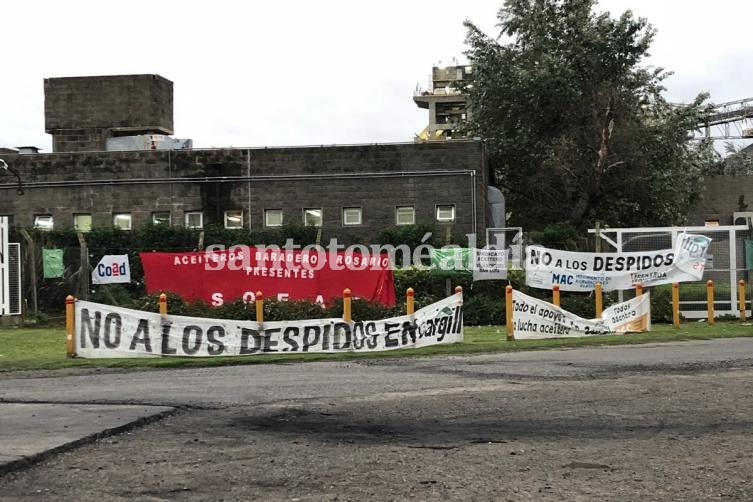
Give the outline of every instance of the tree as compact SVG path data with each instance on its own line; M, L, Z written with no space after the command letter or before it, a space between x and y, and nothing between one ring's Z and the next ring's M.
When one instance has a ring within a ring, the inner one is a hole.
M611 226L656 226L682 223L688 208L698 197L701 175L714 160L711 145L691 142L691 133L704 112L705 95L699 95L692 104L681 106L671 105L662 96L662 82L669 74L660 68L641 67L655 32L645 19L635 19L629 10L615 20L607 13L592 13L595 0L507 0L498 14L500 38L492 39L466 20L468 56L473 67L473 75L466 89L470 108L469 132L484 138L498 182L506 193L512 224L538 229L552 223L567 222L581 229L599 220Z
M725 158L719 160L717 164L709 174L718 175L749 175L753 174L753 146L743 147L727 141L724 146L724 150L727 155Z

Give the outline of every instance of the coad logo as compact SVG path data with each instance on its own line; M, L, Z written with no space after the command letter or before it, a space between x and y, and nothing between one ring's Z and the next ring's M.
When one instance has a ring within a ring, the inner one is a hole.
M107 277L117 277L126 275L126 263L114 263L106 265L107 264L100 263L97 267L97 272L100 276Z

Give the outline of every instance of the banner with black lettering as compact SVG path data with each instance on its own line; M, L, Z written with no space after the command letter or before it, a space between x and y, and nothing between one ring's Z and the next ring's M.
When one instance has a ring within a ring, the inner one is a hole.
M632 289L636 284L649 286L702 280L707 254L711 239L705 236L682 233L677 238L675 248L655 251L613 253L592 253L572 252L549 249L541 246L526 246L526 284L532 287L551 290L555 285L563 291L593 291L596 283L601 283L604 291Z
M129 260L128 255L104 255L97 265L92 271L92 284L127 283L131 283Z
M650 314L650 295L647 293L627 301L616 304L604 310L598 319L585 319L560 308L551 303L526 295L513 289L513 334L515 339L578 337L620 333L649 331L651 327Z
M418 310L414 314L376 321L346 322L337 318L296 321L258 322L199 318L151 313L82 301L75 302L75 338L77 356L85 358L184 356L228 356L273 353L308 353L365 352L424 347L430 345L463 342L463 329L462 292Z
M507 279L508 256L511 250L505 249L475 248L473 251L473 281L488 280L502 280Z

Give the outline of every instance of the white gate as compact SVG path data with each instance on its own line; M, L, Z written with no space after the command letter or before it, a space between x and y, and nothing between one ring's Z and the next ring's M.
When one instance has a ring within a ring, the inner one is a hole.
M8 217L0 217L0 315L21 315L21 291L20 268L20 243L8 243L9 233Z
M711 226L598 229L598 233L602 243L606 243L613 249L601 249L602 252L618 252L649 251L674 248L677 235L682 232L705 235L712 239L707 258L703 281L694 283L684 283L680 285L680 307L682 315L688 318L705 318L707 314L705 282L710 279L714 281L714 303L716 316L731 315L738 316L738 302L737 284L740 279L744 279L749 284L745 261L745 251L744 240L751 238L748 225ZM750 316L750 297L746 301L746 314ZM619 300L623 300L623 291L619 291ZM588 233L597 233L597 229L591 229Z

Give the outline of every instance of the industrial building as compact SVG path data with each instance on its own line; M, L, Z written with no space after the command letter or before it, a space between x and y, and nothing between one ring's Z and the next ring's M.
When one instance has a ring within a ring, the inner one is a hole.
M411 143L311 147L194 149L190 139L173 138L173 82L157 75L128 75L45 79L45 130L52 135L53 153L40 153L35 147L0 148L0 216L8 216L14 225L46 229L71 227L85 232L93 226L113 225L126 230L150 222L201 228L207 225L254 229L294 224L320 226L326 238L336 238L344 243L373 242L380 231L391 226L433 224L456 235L477 234L482 243L486 228L504 226L503 199L499 191L490 186L489 166L482 142L464 137L459 129L468 118L466 97L461 93L462 82L472 74L470 66L433 67L429 90L416 89L414 104L428 111L428 127ZM708 178L704 199L690 211L688 225L703 225L708 219L731 225L735 215L748 212L753 182L745 176Z
M157 75L120 75L45 79L45 129L53 138L53 153L40 153L33 149L7 150L0 156L8 167L0 172L0 216L9 216L14 225L47 229L72 227L85 232L94 226L114 225L125 230L150 222L201 228L210 224L253 229L299 224L321 227L325 236L347 243L373 241L377 233L387 227L427 223L450 229L453 235L483 234L488 224L487 196L488 166L482 142L470 141L271 148L193 149L191 140L173 138L173 83Z

